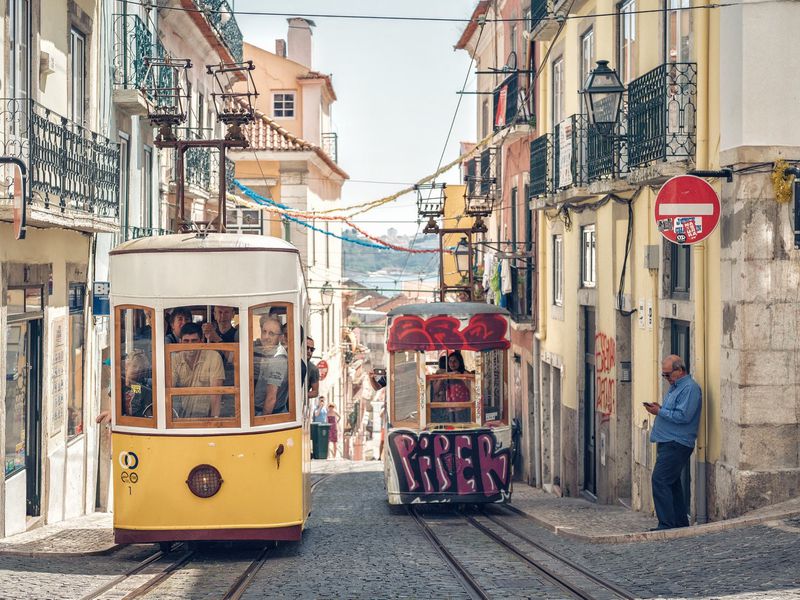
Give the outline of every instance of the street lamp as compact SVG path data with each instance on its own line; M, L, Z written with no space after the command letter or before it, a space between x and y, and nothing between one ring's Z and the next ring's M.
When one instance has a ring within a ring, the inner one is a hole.
M453 250L453 255L456 263L456 267L460 275L465 278L469 277L470 267L470 251L468 242L466 237L462 237Z
M327 310L331 305L333 301L334 294L334 290L331 284L326 281L323 285L320 292L322 306Z
M597 128L600 133L606 135L611 134L619 118L623 93L625 89L616 71L608 67L608 60L598 60L596 68L591 71L587 79L583 91L585 104L589 123Z

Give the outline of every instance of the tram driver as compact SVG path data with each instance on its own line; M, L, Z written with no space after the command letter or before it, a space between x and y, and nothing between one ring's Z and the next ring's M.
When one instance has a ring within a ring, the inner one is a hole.
M263 315L260 321L260 338L254 349L255 359L259 364L254 381L254 396L255 412L256 416L284 413L288 412L288 400L289 396L288 381L288 354L285 347L280 342L283 335L283 325L277 317L269 315Z
M172 367L172 387L221 387L224 383L225 373L222 359L218 351L210 350L186 350L178 352L173 352ZM178 402L173 403L173 409L177 414L179 418L220 418L221 406L221 396L217 394L194 394L182 396L173 396ZM180 343L203 343L201 324L189 322L183 325L180 331Z

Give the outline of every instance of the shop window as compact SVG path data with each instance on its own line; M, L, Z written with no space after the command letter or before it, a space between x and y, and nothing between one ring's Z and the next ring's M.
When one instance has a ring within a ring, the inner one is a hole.
M294 371L294 334L293 305L286 303L270 303L251 308L249 312L249 339L251 367L250 405L251 419L254 425L263 425L294 420L296 415L295 390L292 384Z
M153 358L155 354L153 335L154 312L152 308L133 306L118 306L115 311L116 353L116 384L115 389L116 423L124 425L155 427L156 406L155 399L155 374L153 368Z
M68 426L67 433L68 439L81 435L84 429L84 409L85 323L84 308L86 288L86 284L69 284L69 296L70 362L68 416Z
M393 427L405 426L410 427L419 427L419 396L417 382L417 352L408 351L392 353L390 359L391 364L390 368L391 402L390 420Z
M239 407L239 369L238 316L236 307L204 305L173 307L166 311L168 330L165 341L166 415L167 426L179 428L196 427L238 427L241 421Z
M29 397L30 373L26 340L29 324L25 322L9 323L5 330L5 344L6 360L5 379L6 383L5 394L5 478L25 469L27 416Z
M507 423L507 390L504 384L506 367L506 350L490 350L481 352L482 370L482 387L481 394L482 400L483 420L484 424L491 423Z

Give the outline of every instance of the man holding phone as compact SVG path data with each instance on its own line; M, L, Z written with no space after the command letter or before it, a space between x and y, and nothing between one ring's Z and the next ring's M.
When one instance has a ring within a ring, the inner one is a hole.
M657 457L652 476L652 491L656 514L659 521L657 530L689 526L681 478L681 473L693 450L696 441L702 404L702 394L699 386L688 373L683 359L676 355L670 355L663 360L661 374L670 385L662 404L644 402L645 409L656 417L649 440L657 444Z

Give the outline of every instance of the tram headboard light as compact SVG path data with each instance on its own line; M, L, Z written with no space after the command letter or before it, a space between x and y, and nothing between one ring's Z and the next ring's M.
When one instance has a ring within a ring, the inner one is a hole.
M191 492L195 495L202 498L207 498L216 494L221 487L223 480L219 471L213 466L206 464L202 464L193 468L190 473L186 482Z

